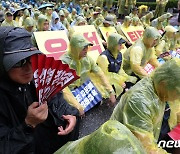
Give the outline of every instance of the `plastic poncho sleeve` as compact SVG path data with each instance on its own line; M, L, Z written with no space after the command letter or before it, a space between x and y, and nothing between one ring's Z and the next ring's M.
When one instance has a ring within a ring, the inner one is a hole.
M152 114L153 116L152 109L148 106L149 104L143 99L139 99L140 96L138 95L136 96L134 96L133 100L128 101L125 105L123 111L121 110L121 106L119 103L116 107L111 118L112 120L116 120L121 119L121 118L117 112L123 112L123 117L122 116L123 121L122 121L124 125L126 125L136 137L140 140L147 152L147 153L164 154L166 153L166 151L162 149L158 148L158 146L155 139L153 131L154 131L153 120ZM127 100L122 100L125 101ZM140 104L142 105L137 105Z
M103 97L104 98L108 98L110 97L110 93L115 94L111 92L115 92L114 91L107 78L105 74L99 66L95 63L93 59L89 57L89 60L91 64L91 70L89 74L89 76L92 81L95 85L96 87L99 91Z
M160 66L160 64L157 59L157 57L155 53L155 48L152 48L152 51L151 56L149 60L149 63L156 68L156 67Z
M143 57L143 52L141 48L139 47L135 47L131 49L130 56L130 63L132 71L140 77L144 77L148 75L146 71L145 71L141 65L142 55Z
M83 113L84 109L82 105L78 102L68 87L67 87L63 89L63 95L65 100L71 105L78 109L80 113Z
M159 44L155 47L156 55L157 57L161 55L160 54L164 53L163 52L163 50L165 46L165 41L163 40L161 40Z
M160 148L159 149L157 144L156 144L153 132L153 123L151 114L150 114L151 112L148 106L143 105L143 108L139 109L137 109L136 103L132 102L131 102L127 104L129 106L129 110L125 110L125 112L123 112L124 123L133 133L142 143L148 153L153 152L159 154L163 154L167 153L166 151ZM146 112L142 112L143 109ZM142 103L144 103L143 101ZM139 102L139 99L138 100ZM137 120L134 120L135 119Z

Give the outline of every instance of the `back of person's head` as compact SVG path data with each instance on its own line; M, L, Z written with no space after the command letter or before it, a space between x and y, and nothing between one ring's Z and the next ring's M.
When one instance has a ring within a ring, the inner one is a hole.
M84 17L80 16L78 16L76 20L76 26L86 25L87 23L87 22Z
M31 26L32 28L32 30L35 24L34 19L31 17L27 17L24 21L24 27L26 30L30 32L29 29Z
M161 88L166 88L167 91L175 91L173 90L177 91L177 93L180 97L180 59L174 58L170 60L169 60L155 70L152 76L152 80L153 79L155 85L159 84L163 82L165 85L166 86Z
M133 17L132 20L132 25L134 26L138 26L139 24L139 18L137 17Z
M132 20L133 19L129 16L125 16L123 23L123 25L128 26L131 24Z
M15 64L22 60L35 54L40 53L32 44L31 39L31 34L24 29L22 28L17 27L13 27L7 26L9 27L0 27L0 76L2 76L6 74Z
M146 28L143 34L143 39L153 38L154 39L159 39L161 36L157 29L153 27L149 26L151 27Z

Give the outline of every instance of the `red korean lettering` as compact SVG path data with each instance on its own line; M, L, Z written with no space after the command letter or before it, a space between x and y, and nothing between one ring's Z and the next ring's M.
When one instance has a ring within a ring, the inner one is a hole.
M144 31L140 30L138 31L136 31L139 36L141 37L142 36Z
M56 39L52 39L48 40L45 41L45 49L49 52L53 53L56 52L65 51L67 48L67 44L65 40L60 38Z
M99 54L100 53L102 52L101 47L99 43L98 39L95 32L90 32L92 33L87 32L83 34L86 39L94 45L91 47L91 51L98 50Z
M137 34L134 32L127 32L128 35L133 42L134 42L139 38Z

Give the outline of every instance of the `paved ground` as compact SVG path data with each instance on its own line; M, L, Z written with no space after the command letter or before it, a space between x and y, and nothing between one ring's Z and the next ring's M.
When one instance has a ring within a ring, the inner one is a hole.
M80 131L79 138L80 138L87 135L91 133L97 129L105 122L109 119L113 111L114 107L109 107L105 102L104 104L97 106L94 107L94 108L87 112L85 117L81 120L80 127Z

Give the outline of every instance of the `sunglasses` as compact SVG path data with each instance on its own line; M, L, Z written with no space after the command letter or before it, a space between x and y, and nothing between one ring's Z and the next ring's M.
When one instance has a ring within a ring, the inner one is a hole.
M17 68L24 67L27 63L31 63L30 58L30 57L27 58L22 60L17 63L13 66L13 68Z

